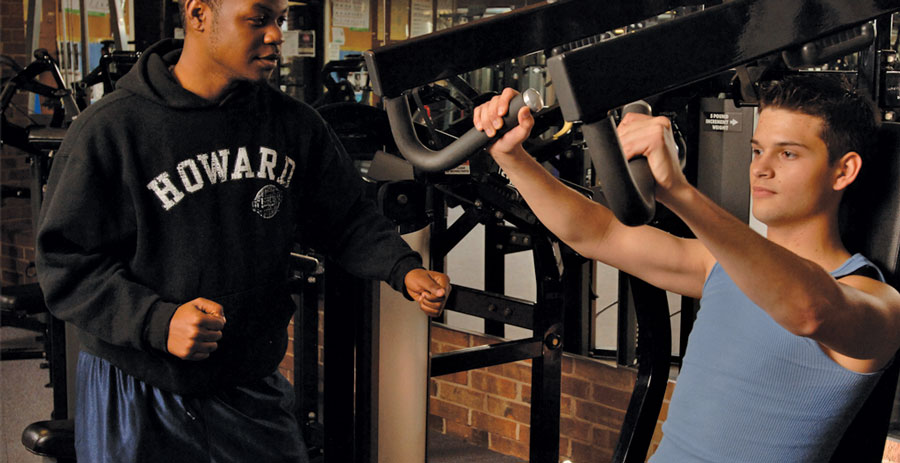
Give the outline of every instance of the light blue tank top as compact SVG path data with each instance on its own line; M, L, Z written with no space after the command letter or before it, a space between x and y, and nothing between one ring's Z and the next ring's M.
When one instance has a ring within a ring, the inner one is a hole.
M663 427L663 440L651 459L651 463L690 462L728 463L735 462L827 462L846 428L880 377L881 373L861 374L843 368L825 354L816 341L791 334L745 296L717 262L705 283L699 312L690 336L683 364ZM837 279L863 267L875 265L857 253L831 274Z

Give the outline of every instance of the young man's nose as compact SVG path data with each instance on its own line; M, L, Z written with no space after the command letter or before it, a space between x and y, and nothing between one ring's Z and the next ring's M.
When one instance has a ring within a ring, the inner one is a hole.
M267 28L266 33L264 40L265 44L270 44L279 45L283 43L284 39L283 32L277 24L273 24Z
M771 176L772 173L771 156L767 156L764 152L754 157L750 166L751 174L755 177L764 177Z

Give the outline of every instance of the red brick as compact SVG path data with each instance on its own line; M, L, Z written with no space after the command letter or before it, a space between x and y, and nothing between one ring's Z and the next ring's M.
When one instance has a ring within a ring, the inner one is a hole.
M469 334L464 333L443 327L432 325L431 338L440 342L460 347L469 347Z
M502 437L492 433L490 436L490 449L506 455L513 456L527 461L529 458L529 445L510 439Z
M438 397L452 403L464 406L474 410L485 410L485 401L486 393L448 383L444 383L439 388Z
M520 423L518 431L518 437L517 439L519 442L528 443L530 442L530 427Z
M464 439L468 439L471 435L472 431L471 427L465 424L451 421L444 420L445 426L445 434L456 436Z
M625 416L624 412L590 402L576 400L576 417L594 424L616 429L620 428Z
M573 440L571 443L572 445L572 449L571 456L573 461L577 462L600 461L611 461L613 455L613 451L603 449Z
M673 394L676 383L676 382L670 379L667 383L666 391L664 397L664 401L669 402L667 401L671 401L672 395Z
M432 414L428 414L427 419L427 429L436 431L444 434L444 426L445 420L441 417Z
M592 390L591 399L595 402L601 403L612 408L624 411L627 410L633 391L625 391L608 387L602 384L594 384Z
M568 397L561 397L560 402L560 412L561 416L569 416L569 417L573 416L574 409L573 405L574 403L572 398Z
M441 381L453 383L463 385L468 385L468 371L459 372L435 377L437 379Z
M524 362L517 362L513 363L509 363L493 366L487 368L488 372L513 380L526 383L530 383L531 379L531 366L523 363Z
M564 353L562 360L562 374L572 374L574 371L574 362L573 358L565 354Z
M491 396L487 396L487 404L486 411L496 416L499 416L517 421L517 422L526 424L530 422L530 407Z
M486 373L480 370L471 371L471 376L472 386L477 389L488 393L502 396L511 399L517 398L517 390L516 383L510 380Z
M478 411L472 411L472 426L478 429L482 429L486 430L493 435L499 435L513 439L516 439L517 423L513 421L497 417Z
M633 391L636 373L629 369L610 366L595 360L584 358L577 358L574 363L574 375L587 380L593 383L601 383L613 388L628 391Z
M432 397L429 402L429 409L431 413L444 418L450 421L454 421L459 423L468 424L468 410L461 406L454 404Z
M531 402L531 386L527 385L523 385L522 388L521 401L530 404Z
M591 441L592 424L585 421L571 418L560 418L560 434L573 439L581 441L586 443Z
M561 435L559 445L559 452L561 457L560 460L562 460L562 457L571 457L571 446L570 448L571 443L569 439Z
M564 375L561 382L561 392L579 399L589 399L590 397L591 383L585 380L576 378L572 376Z
M608 449L613 453L617 444L620 432L619 430L615 430L600 426L595 426L592 430L592 438L591 442L598 447Z

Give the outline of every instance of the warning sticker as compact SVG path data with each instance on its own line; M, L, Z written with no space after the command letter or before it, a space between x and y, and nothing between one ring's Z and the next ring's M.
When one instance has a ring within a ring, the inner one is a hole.
M702 123L703 130L708 131L729 131L738 132L742 131L742 114L739 112L704 112L704 117Z

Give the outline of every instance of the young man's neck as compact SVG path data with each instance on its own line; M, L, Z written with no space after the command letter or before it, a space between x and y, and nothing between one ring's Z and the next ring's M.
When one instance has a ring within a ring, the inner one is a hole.
M801 257L817 263L828 271L834 270L846 260L850 255L840 239L840 234L836 220L825 217L815 217L798 224L776 225L768 226L766 235L769 240L787 249Z
M219 99L233 84L228 78L213 70L207 64L208 59L204 51L196 46L192 46L192 42L186 40L182 53L173 69L174 76L183 88L207 100L214 101Z

